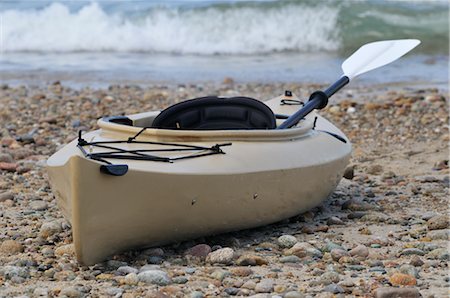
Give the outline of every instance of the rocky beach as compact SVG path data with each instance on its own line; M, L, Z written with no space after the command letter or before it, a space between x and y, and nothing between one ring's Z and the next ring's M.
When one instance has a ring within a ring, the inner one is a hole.
M448 218L449 154L449 98L447 90L406 84L352 85L334 96L327 108L320 112L344 132L354 145L352 159L338 188L323 204L305 213L268 226L158 247L126 252L90 267L79 265L74 257L70 225L58 208L48 182L45 166L48 157L77 136L78 131L97 129L97 118L107 115L123 115L164 108L176 102L207 95L233 96L242 95L267 100L289 89L303 99L323 85L279 83L274 84L236 83L230 77L219 83L131 85L112 85L104 89L82 88L75 89L58 81L47 85L0 85L0 297L223 297L234 296L269 297L448 297L450 282L448 263L450 259L448 244L450 234Z

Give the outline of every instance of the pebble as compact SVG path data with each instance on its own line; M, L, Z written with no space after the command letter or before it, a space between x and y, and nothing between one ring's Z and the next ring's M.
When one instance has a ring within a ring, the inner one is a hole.
M428 220L427 225L429 230L435 230L444 229L448 228L448 217L444 215L437 215L439 216L435 216Z
M4 202L8 200L13 200L14 198L14 194L11 192L1 192L0 195L0 202Z
M450 260L450 256L448 250L445 248L438 248L433 250L426 255L427 258L443 260Z
M340 277L338 273L333 271L328 271L324 273L323 273L319 279L319 283L323 285L328 285L333 283L337 283L340 281Z
M406 274L412 276L414 276L416 279L419 278L419 273L417 269L412 265L408 264L404 264L400 266L399 271L401 273Z
M210 274L211 278L221 281L226 277L231 275L230 271L219 269L214 271Z
M40 233L39 233L42 238L47 238L62 231L62 227L60 222L58 221L49 221L51 222L47 222L43 223L40 229Z
M356 257L365 258L369 256L369 249L364 245L361 244L357 246L349 251L350 256Z
M257 266L266 265L269 263L268 262L265 258L255 255L247 254L240 257L236 260L236 264L239 266Z
M185 252L186 255L191 255L195 257L204 258L206 258L211 251L211 247L209 245L205 244L199 244L192 247Z
M10 279L14 277L29 278L29 273L27 269L23 267L14 266L8 265L4 265L6 266L0 266L0 276L2 276L6 279Z
M126 275L132 273L136 273L136 275L139 271L138 269L130 266L121 266L115 271L119 274L122 275Z
M398 273L394 273L389 279L389 281L392 285L397 286L413 286L417 284L416 278L415 277L408 274Z
M84 295L84 293L78 287L72 286L67 286L62 289L60 293L60 296L71 298L76 298L83 297Z
M416 248L406 248L399 254L402 255L417 255L421 256L425 255L425 252L423 250Z
M278 243L281 248L290 248L294 246L298 241L297 238L291 235L281 235L277 240Z
M347 256L349 255L347 251L342 249L332 249L330 253L333 260L335 261L339 261L342 257Z
M0 250L3 253L13 255L11 254L16 254L20 253L24 251L24 249L23 245L19 242L15 240L6 240L1 243Z
M135 273L130 273L123 277L124 278L120 281L124 284L129 285L137 285L139 281L139 278L137 274Z
M299 292L295 291L290 291L285 294L284 294L283 298L305 298L305 295Z
M327 221L327 225L343 225L345 224L340 218L334 216L330 217Z
M203 298L204 296L202 292L198 291L195 291L190 294L190 298Z
M334 294L345 293L345 291L341 286L334 283L331 284L326 286L323 289L324 292L329 292Z
M48 208L48 204L44 201L39 200L35 201L31 201L29 205L32 210L38 211L42 211L47 209Z
M290 256L281 257L279 260L280 263L297 263L301 262L301 259L298 257L294 255L290 255Z
M55 255L57 256L61 256L65 255L74 256L75 254L75 249L73 244L65 244L55 249Z
M256 284L255 289L254 287L256 293L271 293L274 289L274 280L272 279L263 279L258 283Z
M423 265L424 263L421 259L421 258L416 255L415 255L411 258L410 263L410 264L416 267L419 267Z
M184 284L188 282L188 278L184 276L179 276L172 278L172 282L175 284Z
M447 241L450 240L450 230L448 229L442 229L440 230L433 230L428 232L426 236L431 239L434 240L443 240Z
M161 286L165 286L171 283L171 279L169 277L166 272L159 270L149 270L139 273L137 276L140 282L143 282L147 284L155 284Z
M384 288L379 288L375 290L375 298L418 298L422 297L418 289L409 287L404 288L388 287L382 287Z
M234 250L231 248L222 248L208 254L206 261L212 264L216 264L214 263L228 265L232 263L234 256Z
M49 292L47 288L38 287L33 290L33 295L31 296L38 298L45 298L49 297Z
M352 180L354 177L354 170L355 166L353 165L349 165L351 166L347 166L344 171L343 176L345 179Z
M15 172L17 168L17 164L14 163L0 162L0 170L2 170L8 172Z

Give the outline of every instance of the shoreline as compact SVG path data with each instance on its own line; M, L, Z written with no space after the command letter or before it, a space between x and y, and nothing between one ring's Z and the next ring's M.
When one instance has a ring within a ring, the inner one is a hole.
M383 297L381 292L398 293L404 289L414 298L420 293L425 297L445 297L448 293L448 242L450 233L448 221L448 189L449 185L448 152L449 132L448 93L433 85L426 88L393 84L351 85L335 95L327 108L319 112L345 132L353 145L353 154L347 174L331 197L318 207L290 219L264 227L194 240L158 248L134 251L115 256L103 263L88 267L79 266L74 259L70 227L57 207L45 174L45 162L49 155L76 137L77 130L95 130L97 118L106 115L128 114L163 108L178 101L199 96L217 94L224 96L244 95L266 100L288 89L304 98L323 84L276 83L241 83L228 80L218 83L153 85L145 87L133 86L113 86L98 89L84 88L75 90L62 83L36 87L0 88L1 149L0 216L0 297L16 296L63 295L70 297L99 296L136 297L197 297L237 295L260 297L326 297L350 295L356 296ZM208 251L226 247L233 249L231 265L209 263L205 259ZM141 272L163 271L163 282L144 278ZM15 140L20 135L24 141ZM295 242L297 250L291 249Z

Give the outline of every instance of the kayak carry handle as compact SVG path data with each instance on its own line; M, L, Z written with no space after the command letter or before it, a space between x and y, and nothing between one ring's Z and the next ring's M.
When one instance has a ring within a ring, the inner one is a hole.
M109 164L107 165L102 165L100 166L100 170L102 173L114 176L121 176L125 175L128 171L128 165L117 165Z

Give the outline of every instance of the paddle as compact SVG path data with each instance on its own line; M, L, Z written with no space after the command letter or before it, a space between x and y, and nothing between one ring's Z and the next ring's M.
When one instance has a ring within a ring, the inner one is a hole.
M374 42L366 44L361 47L342 63L343 76L324 91L317 91L312 93L307 103L299 110L282 123L277 129L285 129L294 126L314 109L321 109L326 106L330 97L350 82L350 80L361 74L388 64L396 60L404 55L420 44L420 41L415 39L405 39L401 40L391 40Z

